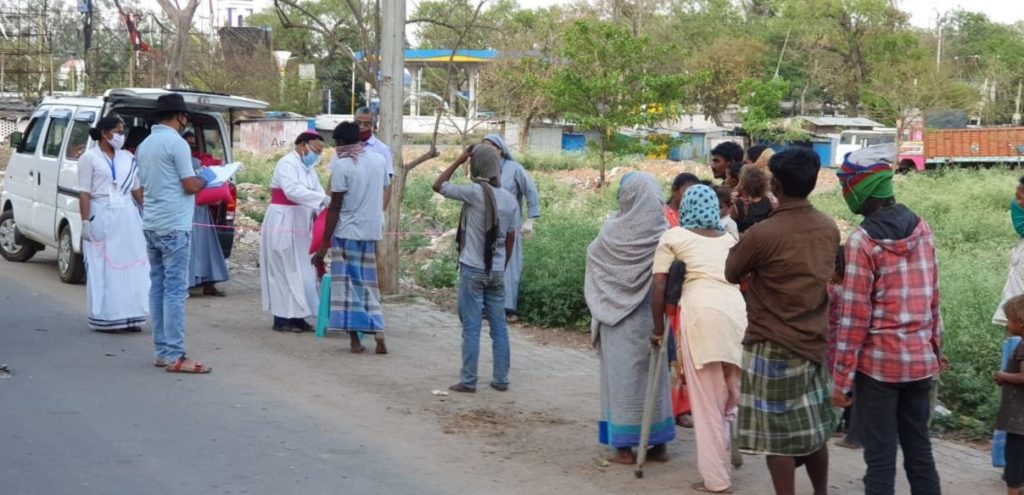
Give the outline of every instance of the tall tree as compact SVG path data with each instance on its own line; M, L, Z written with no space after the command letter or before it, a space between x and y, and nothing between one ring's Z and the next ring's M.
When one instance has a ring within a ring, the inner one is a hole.
M807 137L804 132L794 129L786 129L781 119L780 103L790 93L790 84L783 79L777 78L764 81L753 79L745 79L738 86L738 91L740 95L742 129L755 141L765 141L770 140L782 142L790 142Z
M599 156L601 165L599 186L605 184L606 155L611 140L619 127L628 126L649 125L677 113L687 84L686 78L682 75L661 73L658 66L668 50L652 46L649 38L643 36L635 38L627 28L605 22L580 20L573 23L565 34L564 65L554 79L552 95L556 108L565 113L566 119L573 122L584 130L598 131Z
M1024 26L1003 24L993 21L983 14L963 11L955 11L947 15L943 39L943 64L950 66L957 77L969 82L984 94L983 102L976 110L976 114L985 124L1004 124L1010 122L1016 109L1017 89L1024 80Z
M539 120L556 116L557 112L551 100L551 86L559 68L558 60L561 53L561 27L565 17L558 7L521 11L515 14L502 31L500 58L483 70L480 85L486 89L482 100L485 107L496 112L501 116L517 120L520 126L518 141L520 150L527 150L529 133L533 124Z
M701 55L690 59L685 66L691 72L703 76L696 79L694 90L705 116L712 119L718 125L723 125L723 115L730 105L737 104L739 99L737 88L738 83L745 78L758 77L764 72L762 61L767 47L760 40L745 38L732 38L722 37L705 46Z
M165 13L172 21L175 27L175 40L167 60L167 72L166 85L172 88L181 87L185 79L184 70L189 44L189 34L193 17L201 0L189 0L183 5L177 0L156 0Z
M969 110L976 107L980 99L977 91L969 85L954 79L952 69L936 70L933 60L919 60L907 63L884 65L875 68L871 78L863 89L863 100L868 114L886 124L897 127L897 135L904 134L902 126L930 110L945 109Z
M783 5L784 17L798 34L810 38L805 40L811 51L806 58L806 62L817 65L835 66L825 73L833 76L827 83L827 91L847 105L847 113L858 114L860 109L860 87L869 79L872 68L871 55L888 36L901 34L907 29L909 16L897 8L894 0L788 0Z

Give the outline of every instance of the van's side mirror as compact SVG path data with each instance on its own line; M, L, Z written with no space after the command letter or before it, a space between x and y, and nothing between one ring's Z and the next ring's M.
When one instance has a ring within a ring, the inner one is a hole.
M10 143L11 147L17 149L21 144L23 140L23 133L19 131L14 131L10 136Z

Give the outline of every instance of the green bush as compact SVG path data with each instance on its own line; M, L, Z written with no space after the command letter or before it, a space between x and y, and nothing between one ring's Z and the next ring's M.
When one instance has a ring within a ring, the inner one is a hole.
M414 268L414 279L419 286L430 288L450 288L455 287L458 279L457 264L454 252L450 254L444 254L432 260L425 265Z
M260 211L250 211L246 213L246 216L258 223L262 225L266 213L264 209Z
M589 313L583 294L583 286L587 247L597 236L603 215L587 215L580 211L548 211L536 225L534 237L524 243L524 266L519 296L518 312L523 320L539 326L586 328L589 323Z
M596 162L590 158L590 154L583 152L553 152L549 153L529 152L516 155L517 160L529 171L559 171L588 168L592 168Z
M591 149L583 151L567 152L563 151L551 152L531 152L516 154L515 158L529 171L551 172L581 169L599 169L599 159L595 151ZM622 154L608 153L607 157L609 169L619 166L630 166L635 165L644 159L643 155L631 154Z
M284 152L273 154L258 154L236 150L234 154L234 159L242 163L242 167L239 171L235 178L236 183L247 183L259 185L265 187L269 187L273 173L276 164L285 153Z

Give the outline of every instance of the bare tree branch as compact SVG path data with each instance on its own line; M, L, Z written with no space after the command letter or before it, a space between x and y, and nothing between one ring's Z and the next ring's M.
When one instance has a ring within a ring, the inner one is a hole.
M406 172L413 170L414 168L428 160L440 156L437 147L437 143L442 113L444 112L444 102L448 100L450 96L452 75L455 68L454 59L456 55L458 47L465 38L469 31L474 25L479 16L481 11L487 0L480 0L469 23L464 28L459 31L458 39L452 49L447 66L448 71L442 103L436 115L430 147L428 151L407 164L404 165Z
M364 80L369 81L374 88L379 88L376 78L376 56L370 53L369 49L363 51L363 57L357 57L356 52L351 46L340 39L337 34L337 30L343 26L340 20L333 26L329 26L322 21L321 16L316 15L294 0L274 0L275 10L284 28L296 28L310 31L319 34L323 40L330 48L331 53L343 52L349 60L353 62L358 73ZM368 40L369 36L363 24L361 11L356 10L352 0L346 0L354 18L364 40ZM309 22L299 22L292 19L281 5L297 10Z

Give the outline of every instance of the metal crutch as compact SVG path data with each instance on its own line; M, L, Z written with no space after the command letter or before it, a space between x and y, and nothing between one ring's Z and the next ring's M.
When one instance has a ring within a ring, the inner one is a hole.
M645 463L650 434L650 422L653 414L654 400L661 387L660 374L665 363L666 347L664 342L659 345L652 344L645 398L642 420L640 443L637 455L637 463L635 471L636 478L643 478L643 467Z

